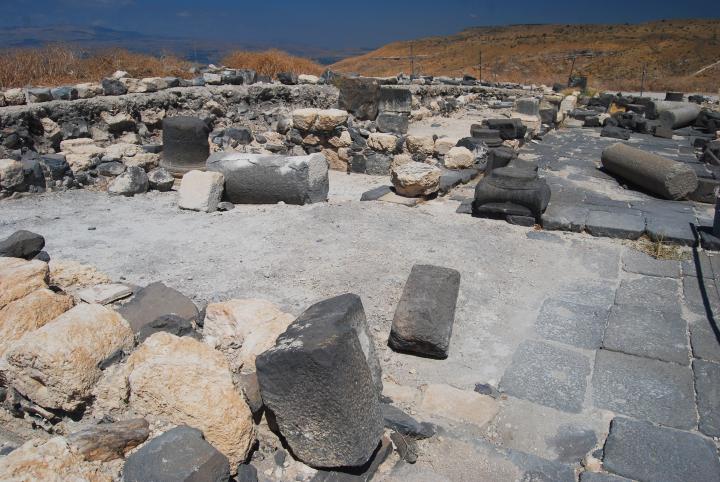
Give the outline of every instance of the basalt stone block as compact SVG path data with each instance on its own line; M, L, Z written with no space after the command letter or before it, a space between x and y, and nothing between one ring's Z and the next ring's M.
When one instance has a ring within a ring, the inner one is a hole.
M52 94L49 88L33 88L27 90L27 96L28 102L33 103L38 103L47 102L53 100Z
M383 433L383 418L379 400L379 393L368 358L372 344L364 325L364 314L357 295L346 294L323 301L309 308L277 338L275 345L256 358L257 375L263 401L276 419L278 428L296 457L311 466L325 468L362 466L370 459L378 446Z
M392 405L383 403L381 407L384 419L384 426L403 435L417 439L423 439L431 437L436 433L436 429L432 424L425 422L419 422L402 410Z
M684 99L684 93L682 92L666 92L665 100L667 101L682 102Z
M160 332L167 332L179 337L186 336L195 336L197 335L190 320L174 314L167 314L159 317L148 324L143 326L137 334L136 339L138 345L154 334Z
M482 217L496 217L509 215L520 216L533 216L538 222L550 199L551 192L549 187L544 179L540 179L534 171L508 167L493 169L491 175L484 178L477 184L473 204L473 214Z
M114 161L109 162L104 162L98 165L96 169L98 174L102 176L111 177L115 177L121 174L126 171L126 166L122 162Z
M210 153L208 137L210 131L207 125L202 119L192 117L180 116L163 119L163 151L161 165L171 173L179 177L192 170L205 170L205 164Z
M303 156L287 156L247 154L236 152L220 152L212 155L207 161L207 170L223 173L225 180L225 194L226 200L235 204L274 204L280 202L300 205L326 201L329 188L328 163L324 155L318 154Z
M338 104L340 108L352 113L357 120L375 120L378 113L378 106L380 95L380 84L377 79L360 77L356 78L342 77L337 77L333 81L339 90Z
M67 175L71 173L70 167L64 155L62 154L45 154L40 156L40 163L49 171L50 175L53 180L61 180Z
M78 91L75 87L64 86L51 89L51 93L53 100L76 100L78 97Z
M402 113L386 112L382 112L377 115L376 124L379 131L385 133L392 133L403 134L407 133L409 125L409 116Z
M223 136L229 140L235 141L239 144L244 145L250 144L254 139L253 135L252 130L246 127L242 127L240 128L229 128L224 130Z
M429 265L415 265L412 269L395 313L388 344L392 349L401 352L442 359L447 358L454 320L461 273L452 269Z
M296 73L290 72L281 72L276 74L277 79L284 85L298 85L298 77Z
M504 140L523 139L527 131L527 128L520 119L487 119L483 121L483 125L490 129L499 131L500 138Z
M512 161L517 158L517 154L511 147L503 146L493 148L488 150L488 160L486 166L486 171L488 173L497 168L505 167Z
M123 95L127 93L127 88L119 79L109 78L104 78L101 83L103 90L104 95L109 96L114 96Z
M502 139L498 130L483 127L482 125L473 124L471 127L471 137L482 140L488 147L499 147L502 143Z
M189 321L198 321L199 311L193 302L180 292L159 282L155 282L138 291L130 301L120 307L118 311L129 324L134 333L139 333L146 326L166 315L174 315Z
M456 147L464 147L471 151L471 152L475 153L476 157L483 157L487 154L488 150L488 145L483 139L472 137L466 137L461 139L456 143Z
M230 477L230 466L227 457L220 452L205 440L201 431L187 426L178 426L150 440L137 451L128 457L123 469L123 482L177 482L181 481L192 482L204 481L211 482L227 482Z
M629 140L631 131L627 129L621 127L617 127L608 125L603 128L601 132L601 137L606 137L619 139L624 140Z
M516 100L513 107L515 111L519 113L524 115L535 116L539 116L539 101L534 98L522 98Z
M0 241L0 257L7 257L22 258L28 260L34 258L37 254L41 252L45 244L45 240L43 236L26 230L21 230L14 233L4 240Z
M402 88L387 86L380 87L379 98L379 112L389 112L410 114L412 107L412 95L409 88Z

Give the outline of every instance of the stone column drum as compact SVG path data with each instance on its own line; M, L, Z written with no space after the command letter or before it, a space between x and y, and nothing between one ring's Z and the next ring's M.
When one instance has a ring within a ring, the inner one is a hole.
M181 177L186 173L192 170L205 170L210 151L208 137L210 131L206 123L200 118L181 116L163 119L163 151L161 165L176 177Z

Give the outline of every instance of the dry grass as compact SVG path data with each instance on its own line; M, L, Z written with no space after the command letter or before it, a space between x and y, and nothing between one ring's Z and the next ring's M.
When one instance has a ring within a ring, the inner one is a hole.
M13 49L0 51L0 88L24 87L32 85L39 86L54 86L71 83L98 81L118 70L125 70L132 76L137 78L161 76L174 76L188 78L190 63L168 54L158 57L130 52L123 49L112 49L89 52L63 45L51 45L43 48Z
M321 65L309 59L293 56L285 52L276 49L259 52L234 51L222 59L221 64L231 68L241 69L243 68L252 69L258 72L258 74L265 75L272 77L281 72L293 72L296 74L304 74L321 75L324 69Z
M552 84L567 81L572 57L577 56L574 73L589 76L589 85L597 88L620 90L639 90L643 64L647 64L645 90L675 90L717 93L719 86L720 64L696 76L692 74L720 60L720 21L716 19L663 21L634 25L525 25L468 29L452 36L424 38L412 42L416 72L431 75L459 75L466 73L477 76L479 60L482 51L482 78L486 80ZM345 59L331 66L333 70L371 75L394 75L402 71L410 73L410 42L396 42L362 56Z
M648 237L644 236L637 241L633 243L634 248L656 259L667 260L684 260L689 259L689 254L685 251L675 245L666 244L662 238L655 241L650 240Z

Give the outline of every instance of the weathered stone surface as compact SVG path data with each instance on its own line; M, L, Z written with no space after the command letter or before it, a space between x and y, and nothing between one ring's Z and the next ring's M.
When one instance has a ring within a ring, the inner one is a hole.
M373 120L377 117L380 92L380 85L377 79L359 77L359 78L340 77L333 80L339 91L338 104L340 108L350 112L359 120Z
M314 131L325 132L330 132L347 122L348 115L347 111L339 109L321 109L317 111L317 117L312 127Z
M160 332L165 332L179 337L186 336L192 336L199 339L199 335L194 331L194 327L191 321L176 315L170 314L161 316L142 327L136 336L137 343L141 343L154 334Z
M597 349L601 345L609 312L609 306L594 306L551 298L544 301L536 322L536 332L546 339L587 349Z
M692 373L689 367L605 350L597 350L592 382L594 403L596 407L611 410L623 414L677 428L690 429L696 424L696 417Z
M45 240L43 236L26 230L21 230L14 233L4 240L0 241L0 257L11 257L27 259L31 259L37 255L42 250L45 245Z
M421 402L418 409L427 416L438 417L458 422L467 423L483 428L495 417L499 409L498 402L491 397L471 391L461 390L448 385L438 384L431 384L424 387Z
M163 157L160 166L165 168L172 174L179 177L191 170L204 170L207 159L210 153L208 137L210 131L207 125L202 119L191 117L180 116L163 119Z
M96 145L92 139L83 138L73 139L65 140L60 143L60 148L61 152L65 157L73 173L87 170L97 165L105 152L105 149Z
M650 276L680 278L680 264L678 261L670 260L656 259L642 252L632 249L626 249L622 258L624 271Z
M269 301L257 299L239 299L218 303L212 303L207 306L203 330L203 339L210 346L221 351L227 356L232 371L255 371L255 358L274 345L278 336L285 331L290 323L294 320L294 316L284 312L278 307Z
M28 261L18 258L0 257L0 309L12 302L21 298L38 289L46 287L46 282L48 275L48 265L41 261L34 260Z
M149 424L145 419L137 418L117 422L100 424L89 427L70 435L67 440L70 447L87 461L101 461L106 462L123 457L125 453L144 442L149 437Z
M608 237L626 239L637 239L645 232L645 219L640 213L604 211L591 210L589 213L586 223L586 228L588 232L594 236Z
M438 168L429 164L414 162L408 162L395 167L391 170L391 180L395 188L396 193L408 197L426 196L437 192L439 188L439 182L442 171Z
M395 151L398 139L395 135L383 133L371 133L367 141L368 146L374 150L382 152L391 152Z
M378 114L376 121L377 127L380 132L403 134L407 133L409 125L409 117L407 114L390 112L382 112Z
M427 156L431 156L434 151L434 141L432 137L426 136L413 136L411 135L406 137L406 146L409 152L415 154L421 154Z
M327 159L320 153L306 156L282 156L235 153L215 153L207 161L207 170L223 173L225 180L225 198L235 204L272 204L280 202L299 205L326 201L329 188L328 169Z
M466 148L462 147L453 147L445 154L444 163L445 167L449 169L463 169L471 167L474 164L475 158L474 154Z
M567 412L577 413L582 410L587 382L587 378L590 373L590 360L585 356L577 352L555 346L544 342L526 341L519 346L514 355L511 365L506 371L500 383L500 390L516 397Z
M434 153L440 155L444 155L448 153L452 148L457 146L459 138L441 137L436 139L434 145Z
M677 280L652 277L644 277L633 280L623 280L618 288L616 296L616 304L621 305L635 305L657 310L666 311L679 311L678 301L679 297L679 288Z
M165 169L161 167L151 170L148 174L149 188L163 192L166 192L171 190L174 184L175 178Z
M81 289L76 295L83 301L93 304L106 305L113 302L127 297L132 294L132 290L126 285L114 283L110 283L106 284L101 284Z
M0 187L10 190L14 190L22 185L24 181L23 167L21 163L12 159L0 159Z
M99 305L81 304L66 312L51 322L25 335L6 352L8 367L7 379L16 390L40 406L72 412L86 403L91 394L91 389L102 373L100 365L121 351L129 351L133 345L132 333L126 321L114 311Z
M128 482L145 482L149 481L164 482L189 482L193 481L224 482L230 478L230 465L227 457L203 439L203 433L197 429L186 426L178 426L154 438L130 456L125 464L123 472L123 481Z
M378 445L383 432L383 421L379 400L379 394L368 359L373 355L370 349L373 343L362 326L365 322L358 296L348 294L326 300L310 307L278 338L275 346L258 357L256 361L257 373L263 400L275 416L280 430L296 457L309 465L317 467L352 467L364 465L368 461Z
M431 424L427 422L420 422L410 416L400 409L390 404L383 403L381 407L383 415L385 427L393 430L403 435L417 439L423 439L431 437L436 433L435 427Z
M191 210L205 212L213 212L217 210L217 206L222 197L225 179L223 174L218 172L207 172L196 170L192 170L183 175L179 193L179 199L178 204L181 209Z
M609 471L636 480L679 482L695 481L712 482L720 481L720 464L715 447L712 442L698 435L673 429L660 427L644 421L638 421L617 417L612 422L609 435L604 448L604 467Z
M126 171L126 166L122 163L118 161L111 161L107 162L103 162L97 166L96 170L99 175L109 177L115 177L121 174Z
M241 394L234 386L227 362L221 353L190 337L179 337L161 332L150 336L131 355L118 373L116 382L123 388L114 393L126 396L129 408L140 414L174 424L187 424L203 431L207 440L227 457L233 465L245 459L254 441L254 429L251 412ZM101 399L115 394L97 394Z
M396 309L388 343L390 347L397 351L436 358L446 358L448 355L460 282L460 273L452 269L428 265L414 265L404 288L403 293Z
M47 441L36 439L29 441L5 457L0 458L0 479L8 481L27 481L64 482L70 480L100 482L110 482L114 480L112 474L104 472L102 466L98 464L85 462L80 454L74 453L67 440L62 437L55 437Z
M492 174L485 177L476 185L472 206L474 215L482 217L504 217L508 215L531 217L539 220L550 199L550 189L544 179L539 179L535 172L524 169L509 167L493 169Z
M713 437L719 437L720 435L720 404L720 364L701 360L694 360L692 367L694 372L699 418L699 430L706 435Z
M149 182L146 172L140 167L134 166L130 166L121 174L112 181L108 187L108 193L110 194L128 196L130 197L139 194L147 192L149 186Z
M101 284L111 283L112 281L110 277L104 273L98 271L94 266L82 264L74 261L54 259L49 262L49 284L70 292L86 287Z
M138 291L130 301L120 307L118 311L130 325L133 331L137 333L146 325L164 315L173 314L190 321L198 322L199 311L193 302L180 292L159 282L155 282Z
M11 346L25 334L38 329L73 307L73 301L71 297L54 293L46 288L38 288L25 296L9 303L0 310L0 357L4 354Z
M312 108L305 108L303 109L297 109L292 112L293 127L299 130L304 131L310 131L315 123L318 117L318 109Z

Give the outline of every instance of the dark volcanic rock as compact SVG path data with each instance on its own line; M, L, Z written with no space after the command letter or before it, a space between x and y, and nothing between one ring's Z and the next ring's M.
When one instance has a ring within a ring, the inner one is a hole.
M383 419L380 407L377 381L373 377L373 363L367 361L374 356L371 350L373 343L367 332L361 303L356 295L346 294L312 305L278 337L275 346L259 356L256 361L257 374L263 400L266 406L275 416L279 429L296 457L313 467L355 467L365 465L375 451L383 433Z
M459 272L452 269L429 265L414 265L411 271L395 313L389 339L389 346L396 351L443 359L447 358L454 319L460 280Z
M174 184L175 179L167 170L161 167L158 167L149 172L148 175L149 184L150 188L163 192L171 190Z
M163 154L161 165L174 175L180 176L191 170L196 169L204 170L207 159L210 153L208 135L210 131L207 125L201 118L180 116L163 119Z
M171 482L181 481L226 482L230 476L230 470L228 458L203 439L202 431L186 426L179 426L168 431L159 436L152 439L137 451L128 457L123 470L123 482Z
M10 257L21 258L29 260L41 252L45 244L45 240L43 236L26 230L19 230L0 242L0 257Z
M130 301L119 308L118 311L128 322L135 333L139 333L143 328L163 316L173 314L186 320L197 321L199 314L198 309L192 301L181 293L159 282L155 282L138 291Z
M285 85L298 85L298 77L296 73L290 72L279 72L276 76L281 83Z
M126 171L126 167L123 163L116 161L109 162L104 162L98 165L96 169L98 174L103 176L112 177L118 176Z
M168 314L159 317L148 324L144 325L137 334L136 339L138 344L142 343L145 339L158 332L167 332L179 337L186 336L197 336L191 321L173 314Z
M102 80L101 84L104 92L104 95L108 96L112 96L123 95L127 93L127 89L123 83L117 79L107 78Z
M385 426L386 427L402 434L417 439L423 439L431 437L436 433L435 427L431 424L426 422L421 423L400 409L390 404L383 404L381 405Z
M352 113L357 120L375 120L378 113L378 104L380 96L380 84L377 79L360 77L356 78L343 77L339 77L333 80L335 84L339 89L339 94L338 103L340 108Z

